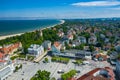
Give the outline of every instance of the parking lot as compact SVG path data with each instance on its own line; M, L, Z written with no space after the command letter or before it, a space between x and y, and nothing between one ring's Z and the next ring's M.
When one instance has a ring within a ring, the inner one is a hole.
M43 63L43 59L44 60L43 58L39 63L35 63L26 61L18 61L18 63L22 63L23 64L23 68L19 70L19 71L12 74L12 75L7 78L7 80L23 80L21 79L26 80L30 80L31 77L35 75L34 74L40 69L41 70L45 70L51 72L50 78L51 77L55 77L57 79L61 77L61 74L56 73L60 70L64 70L66 72L70 71L72 69L80 70L80 73L76 74L76 77L79 77L95 68L100 67L102 68L103 67L109 66L110 68L110 64L106 62L107 61L101 62L97 61L97 62L90 60L89 59L89 64L83 65L79 65L79 66L74 64L73 62L76 61L71 59L69 63L67 64L52 62L51 61L48 63ZM49 59L50 61L50 57L48 57Z

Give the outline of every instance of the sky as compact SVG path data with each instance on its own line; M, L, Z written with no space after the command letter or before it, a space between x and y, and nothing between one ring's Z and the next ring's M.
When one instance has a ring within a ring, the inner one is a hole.
M0 0L0 17L4 18L9 17L32 17L49 18L99 18L116 17L120 17L120 0Z

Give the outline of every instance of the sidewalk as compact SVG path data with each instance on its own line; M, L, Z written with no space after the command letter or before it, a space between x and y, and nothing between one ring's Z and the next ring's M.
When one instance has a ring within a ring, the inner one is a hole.
M46 55L48 51L46 51L36 59L35 58L34 62L38 62Z

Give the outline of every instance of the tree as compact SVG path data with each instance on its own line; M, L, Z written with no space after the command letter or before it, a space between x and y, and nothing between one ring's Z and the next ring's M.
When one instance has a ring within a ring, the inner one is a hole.
M55 79L57 78L53 77L49 80L57 80Z
M48 62L48 58L45 58L45 62L49 63Z
M44 70L45 71L38 70L37 73L29 80L50 80L50 72L48 72Z
M76 70L72 70L68 72L61 75L62 80L66 80L73 77L76 73Z
M95 49L93 45L90 45L89 47L91 52L95 51Z

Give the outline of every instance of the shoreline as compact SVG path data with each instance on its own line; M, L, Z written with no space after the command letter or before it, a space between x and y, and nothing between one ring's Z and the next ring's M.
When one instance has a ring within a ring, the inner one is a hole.
M17 36L19 36L26 33L26 32L22 33L18 33L9 35L1 36L0 35L0 40L1 40L12 37ZM63 24L65 21L66 20L60 20L60 22L61 23L57 24L43 28L39 29L40 30L44 30L45 29L54 27L54 26ZM30 32L34 32L35 30L31 31L27 31Z

